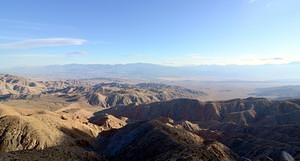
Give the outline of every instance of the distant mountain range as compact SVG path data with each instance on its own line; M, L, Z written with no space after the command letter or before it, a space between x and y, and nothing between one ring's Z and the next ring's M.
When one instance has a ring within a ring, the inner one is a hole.
M102 64L79 64L57 65L30 67L19 67L8 69L2 69L0 72L32 77L42 79L74 79L107 78L127 79L158 80L216 80L220 81L229 80L246 80L250 81L259 80L300 80L299 70L300 72L300 63L296 62L294 63L277 65L273 64L265 65L210 65L188 66L177 67L143 63L127 64L106 65Z

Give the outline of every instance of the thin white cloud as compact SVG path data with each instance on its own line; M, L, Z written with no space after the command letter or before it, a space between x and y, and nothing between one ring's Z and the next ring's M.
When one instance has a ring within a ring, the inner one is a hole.
M73 38L45 38L43 39L29 39L7 43L0 43L0 48L5 49L20 49L37 48L47 47L64 46L81 45L85 43L87 41L83 39Z

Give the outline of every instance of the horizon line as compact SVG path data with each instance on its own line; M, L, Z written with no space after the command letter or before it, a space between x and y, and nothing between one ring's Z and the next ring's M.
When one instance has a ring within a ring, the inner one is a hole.
M56 66L60 66L79 65L98 65L109 66L128 65L139 65L137 64L144 65L151 65L169 67L175 67L173 68L180 67L190 67L209 66L256 66L275 65L286 65L299 64L300 66L300 62L298 61L293 61L295 62L281 63L274 63L256 64L233 64L235 63L229 64L189 64L177 65L154 63L141 62L127 63L112 63L108 64L100 63L75 63L57 64L39 65L24 65L16 66L1 68L0 69L5 69L24 68L32 68L43 67Z

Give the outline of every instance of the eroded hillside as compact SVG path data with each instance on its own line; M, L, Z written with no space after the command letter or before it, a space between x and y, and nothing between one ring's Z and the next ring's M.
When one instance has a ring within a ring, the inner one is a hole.
M77 80L55 81L43 81L38 82L20 77L9 75L0 75L0 100L19 99L31 99L34 97L47 97L52 96L56 99L64 98L63 99L68 102L74 102L78 101L85 102L93 106L103 107L103 108L133 104L142 104L163 101L179 98L194 98L196 99L201 96L206 94L200 91L196 91L177 86L163 85L165 84L148 83L132 84L113 82L98 82L94 80Z
M286 101L276 101L260 98L249 98L245 99L239 99L226 101L206 102L201 102L196 100L184 99L178 99L165 102L161 102L144 105L130 106L123 108L121 107L113 108L96 113L90 120L92 121L105 113L120 117L120 116L127 117L132 122L147 120L151 120L163 117L171 118L178 123L183 122L185 129L199 135L208 140L221 142L227 146L241 158L252 160L278 160L278 158L293 158L299 161L300 147L300 107L296 100ZM186 120L193 122L195 124L186 124Z
M49 161L56 160L60 161L69 160L84 161L88 160L105 161L130 161L147 160L151 161L170 160L198 161L206 160L235 161L233 160L252 161L264 160L273 161L281 160L288 161L300 160L300 104L298 99L288 100L273 100L262 98L232 99L234 100L202 102L192 98L204 93L175 86L148 83L130 84L111 82L67 81L59 81L37 82L14 76L6 75L1 78L2 101L0 103L0 160L8 161L15 160L38 160Z

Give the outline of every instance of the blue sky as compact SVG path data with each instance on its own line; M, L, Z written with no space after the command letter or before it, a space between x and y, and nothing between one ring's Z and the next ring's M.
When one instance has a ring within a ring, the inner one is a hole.
M19 66L27 66L76 63L85 64L102 64L135 63L140 62L179 66L184 65L213 64L276 64L300 61L300 0L294 0L84 0L75 0L2 0L0 6L0 68Z

